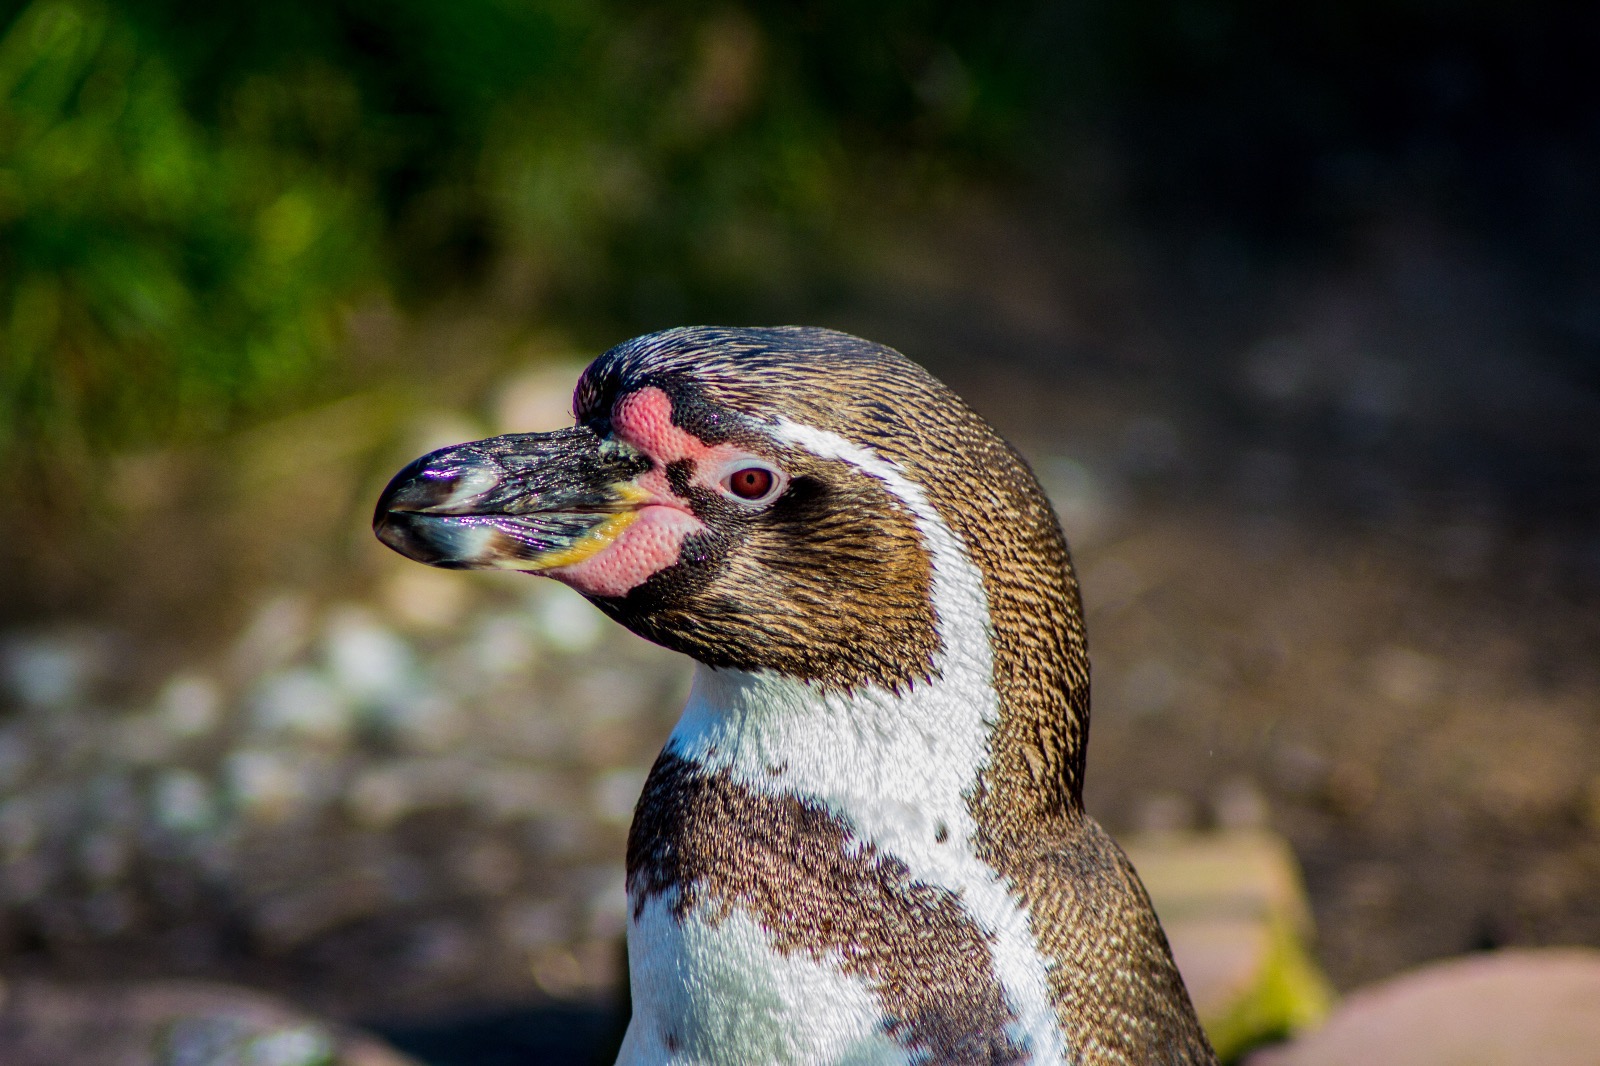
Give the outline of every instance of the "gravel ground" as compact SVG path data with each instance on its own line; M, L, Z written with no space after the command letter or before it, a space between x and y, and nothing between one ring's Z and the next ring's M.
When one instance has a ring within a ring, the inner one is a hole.
M1204 239L1150 248L1039 226L1017 213L963 213L938 235L888 239L844 304L806 316L893 343L931 365L1024 447L1061 509L1084 583L1096 675L1089 805L1112 829L1269 823L1285 833L1305 864L1329 974L1347 988L1431 958L1495 944L1600 943L1600 526L1600 405L1588 367L1539 328L1529 296L1487 256L1411 225L1380 230L1339 257L1280 271ZM357 349L405 348L431 393L373 392L251 432L209 456L147 455L123 463L122 527L85 538L105 561L39 548L9 569L16 597L0 641L0 971L58 975L200 975L252 982L341 1017L416 1019L494 1005L613 997L619 981L623 842L633 799L686 691L685 664L619 630L553 582L429 571L388 555L366 532L365 511L389 472L430 445L550 420L575 372L536 361L571 348L479 310L417 324L377 311L354 323Z

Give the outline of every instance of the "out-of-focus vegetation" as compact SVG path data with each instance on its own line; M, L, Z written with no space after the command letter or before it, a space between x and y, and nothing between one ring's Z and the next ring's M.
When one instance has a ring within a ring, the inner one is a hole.
M357 185L274 146L267 132L282 101L238 99L225 123L208 125L192 114L178 66L148 46L139 26L121 13L100 4L44 0L25 9L0 42L0 250L0 303L5 444L69 455L125 437L147 437L213 418L300 380L327 357L331 304L371 266L375 220Z
M950 159L1005 145L1020 111L1017 71L996 50L1015 13L1003 7L935 12L928 3L825 4L758 12L728 6L493 0L340 0L253 5L188 4L174 0L34 0L0 16L0 448L60 459L211 428L328 379L340 310L375 289L413 297L480 280L491 265L512 263L514 296L550 308L669 312L696 291L739 291L803 275L810 255L825 255L841 204L860 189L917 184Z
M63 458L216 429L242 412L337 384L336 332L344 307L383 292L409 302L483 285L538 315L646 326L713 313L836 275L837 238L866 218L1009 160L1037 175L1052 146L1088 143L1111 160L1112 199L1246 230L1249 241L1351 222L1407 196L1534 242L1532 250L1564 277L1595 270L1596 199L1577 176L1595 156L1600 94L1588 69L1600 18L1582 5L1473 3L1443 9L1427 0L1298 5L1162 0L956 4L927 0L677 3L661 0L288 0L270 5L201 4L190 0L0 0L0 450Z

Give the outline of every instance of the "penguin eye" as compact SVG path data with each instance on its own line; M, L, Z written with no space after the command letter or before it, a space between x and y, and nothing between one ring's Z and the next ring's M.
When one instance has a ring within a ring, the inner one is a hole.
M721 480L721 485L727 493L743 502L753 504L765 504L776 498L785 486L785 480L778 471L764 464L745 462L732 469Z

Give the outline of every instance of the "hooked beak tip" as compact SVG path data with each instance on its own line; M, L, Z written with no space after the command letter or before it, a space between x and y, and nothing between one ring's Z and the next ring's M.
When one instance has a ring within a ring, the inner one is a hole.
M432 565L449 565L443 559L435 538L429 535L428 523L423 516L403 510L387 511L380 510L374 517L373 530L378 540L393 551L412 560Z

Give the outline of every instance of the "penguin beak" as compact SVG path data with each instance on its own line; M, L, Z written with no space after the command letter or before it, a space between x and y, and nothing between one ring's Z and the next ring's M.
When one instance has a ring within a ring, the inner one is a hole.
M582 426L541 434L511 434L437 450L412 462L393 477L379 498L373 520L375 534L385 545L413 560L448 569L507 569L536 572L576 564L606 548L632 523L650 496L634 483L652 464L639 450Z

